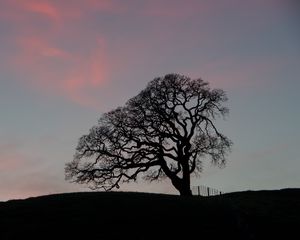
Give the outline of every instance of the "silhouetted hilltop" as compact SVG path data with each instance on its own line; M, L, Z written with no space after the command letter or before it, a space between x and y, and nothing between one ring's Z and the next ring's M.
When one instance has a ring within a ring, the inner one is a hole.
M286 189L273 191L252 191L231 193L213 197L189 197L183 198L179 196L159 194L123 192L94 192L58 194L20 200L14 200L0 203L0 240L13 239L118 239L201 239L205 237L212 239L228 238L233 239L268 239L274 237L286 237L298 232L297 228L300 221L300 189Z

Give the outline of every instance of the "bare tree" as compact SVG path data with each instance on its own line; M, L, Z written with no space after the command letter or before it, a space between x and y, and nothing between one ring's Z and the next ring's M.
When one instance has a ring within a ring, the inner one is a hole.
M200 79L194 79L178 74L169 74L163 77L156 78L149 83L146 88L137 95L129 100L125 105L102 115L97 125L91 128L89 133L80 138L73 161L66 164L66 179L79 183L87 184L94 189L101 188L108 190L119 188L119 184L125 182L136 181L138 176L142 172L144 179L151 181L168 177L175 188L179 191L180 195L191 195L190 178L192 173L199 174L201 170L202 161L209 158L214 165L224 166L226 161L226 155L230 149L232 143L227 137L220 133L215 125L216 118L223 117L228 113L228 109L222 104L227 101L226 93L220 89L210 89L209 84Z

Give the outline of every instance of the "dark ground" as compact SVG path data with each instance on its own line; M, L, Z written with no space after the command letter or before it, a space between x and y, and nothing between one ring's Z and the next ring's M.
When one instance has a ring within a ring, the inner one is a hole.
M15 239L105 239L169 239L267 239L278 238L287 239L296 234L296 240L299 236L298 229L300 222L300 189L284 189L273 191L252 191L231 193L213 197L182 197L170 195L143 193L115 192L105 193L101 192L73 193L44 196L22 200L14 200L6 202L0 202L0 240Z

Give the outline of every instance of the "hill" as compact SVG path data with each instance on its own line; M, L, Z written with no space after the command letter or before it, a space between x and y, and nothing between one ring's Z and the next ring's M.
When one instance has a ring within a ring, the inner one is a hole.
M60 194L37 197L23 200L13 200L0 203L0 240L15 239L137 239L202 239L206 238L213 239L227 238L234 239L269 239L275 237L287 238L297 232L300 221L300 189L284 189L273 191L252 191L231 193L213 197L182 197L171 195L143 193L117 192L93 192Z

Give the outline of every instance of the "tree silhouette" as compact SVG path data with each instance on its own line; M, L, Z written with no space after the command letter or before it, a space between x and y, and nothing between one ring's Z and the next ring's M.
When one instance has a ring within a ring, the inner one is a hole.
M147 87L136 96L130 99L125 105L102 115L97 125L91 128L88 134L80 138L73 161L66 164L66 179L74 182L87 184L94 189L101 188L108 190L119 187L120 183L125 182L136 181L138 176L142 173L145 180L151 181L169 178L175 188L179 191L180 195L191 195L190 178L192 173L199 174L202 169L202 161L208 158L217 166L224 166L226 161L226 155L230 149L232 143L229 139L218 131L215 125L216 118L223 117L228 113L228 109L222 104L227 101L226 93L220 89L210 89L209 84L200 79L194 79L178 74L169 74L163 77L156 78L148 83Z

